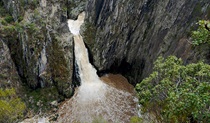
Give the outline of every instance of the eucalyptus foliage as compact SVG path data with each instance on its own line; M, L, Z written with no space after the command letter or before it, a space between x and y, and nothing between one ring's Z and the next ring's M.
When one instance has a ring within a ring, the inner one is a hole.
M204 44L205 43L210 44L210 21L204 20L200 20L198 23L199 26L197 30L192 32L193 44L193 45L197 46L196 45Z
M140 103L143 107L142 111L145 112L154 114L156 117L156 119L162 122L171 122L175 123L188 122L201 122L205 123L210 122L210 65L201 62L189 64L184 66L182 60L174 56L171 56L166 59L159 57L155 63L154 67L154 71L149 76L149 77L144 79L143 81L136 85L136 90L137 90Z

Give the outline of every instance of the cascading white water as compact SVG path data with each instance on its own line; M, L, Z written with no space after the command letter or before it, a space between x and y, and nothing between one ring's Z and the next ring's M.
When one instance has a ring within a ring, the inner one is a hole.
M84 21L85 14L84 12L79 15L77 20L76 21L72 20L68 20L68 25L71 32L72 33L74 34L74 39L75 55L76 61L78 65L80 78L81 80L81 84L82 86L78 89L83 90L78 94L82 93L81 95L85 94L92 95L91 97L87 97L89 96L83 97L81 97L81 100L85 100L85 99L86 97L88 98L95 99L97 95L97 91L101 90L101 87L103 87L103 84L96 73L96 69L90 64L87 50L83 41L83 39L81 35L79 33L80 27Z
M69 100L64 103L60 108L58 112L59 116L57 121L61 123L72 123L76 122L85 123L91 123L94 119L101 118L111 123L119 122L122 123L126 123L130 121L131 116L136 116L138 111L136 107L137 105L135 95L133 91L131 92L115 87L105 83L100 79L96 73L96 69L90 64L87 50L83 41L82 37L79 33L80 27L84 21L85 12L84 12L79 15L77 20L68 20L68 25L71 32L74 36L75 52L76 61L78 65L79 69L79 73L81 80L81 85L75 92L74 96ZM104 80L109 80L110 82L114 82L108 77L112 76L116 78L115 75L106 75ZM121 84L116 86L123 86ZM126 85L130 86L131 85L125 84Z

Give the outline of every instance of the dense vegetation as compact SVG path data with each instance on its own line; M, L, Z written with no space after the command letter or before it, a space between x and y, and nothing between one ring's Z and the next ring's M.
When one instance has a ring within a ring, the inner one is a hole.
M184 66L182 60L174 56L171 56L165 59L163 57L159 57L155 63L153 73L149 77L144 79L141 83L137 84L136 88L139 97L140 103L143 107L142 111L153 114L158 121L169 123L169 122L173 123L194 122L201 122L205 123L210 122L210 65L204 63L202 62L194 63Z
M193 44L193 45L197 46L195 45L206 44L204 43L210 44L210 21L206 20L200 20L198 23L199 26L197 30L192 32Z
M25 104L21 101L21 100L16 94L15 90L12 88L10 89L0 89L0 123L8 123L17 122L17 120L22 118L23 116L23 114L26 108Z

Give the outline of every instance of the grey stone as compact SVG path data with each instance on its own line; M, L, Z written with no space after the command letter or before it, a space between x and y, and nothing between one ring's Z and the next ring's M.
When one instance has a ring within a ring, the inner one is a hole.
M100 70L121 73L127 77L132 84L142 81L140 80L144 78L152 71L153 63L160 54L166 57L170 55L175 55L182 58L185 63L194 62L200 59L206 59L206 56L194 56L195 50L189 42L190 38L190 33L195 26L198 19L210 19L209 15L210 9L206 9L210 6L209 0L190 1L186 0L181 0L177 1L171 0L160 1L154 0L105 0L107 1L99 0L88 1L87 8L86 23L91 23L92 27L96 28L94 37L92 37L93 43L90 45L86 39L85 41L93 57L93 64Z

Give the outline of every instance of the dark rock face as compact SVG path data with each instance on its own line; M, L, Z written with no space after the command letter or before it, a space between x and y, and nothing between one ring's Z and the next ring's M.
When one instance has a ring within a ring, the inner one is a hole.
M11 58L9 49L5 43L1 40L0 41L0 88L16 87L16 88L20 87L20 79L16 70L16 68Z
M67 12L68 18L75 19L77 19L77 17L81 12L85 11L85 7L86 3L87 0L67 0L67 6L68 14Z
M210 4L209 0L194 0L190 1L186 0L181 0L177 1L171 0L160 1L156 0L108 0L105 1L101 0L94 0L92 1L88 1L86 18L87 24L91 24L93 29L95 27L95 32L92 42L85 40L92 53L94 65L100 70L108 70L112 72L120 72L126 76L134 84L139 81L150 73L153 67L153 63L159 55L167 56L170 55L175 55L182 58L186 63L196 61L199 59L205 59L206 54L203 52L198 53L189 42L190 42L190 33L195 26L197 21L200 19L210 19Z
M32 89L43 88L41 89L49 88L56 88L57 92L54 93L67 97L71 97L72 93L73 59L73 47L72 36L68 29L67 22L67 18L77 16L79 12L84 10L85 3L84 1L81 5L77 2L75 3L71 0L66 1L48 0L31 1L25 0L16 1L12 0L3 0L4 6L7 11L13 18L16 23L13 35L10 33L2 35L0 33L0 38L5 41L11 52L12 58L17 68L17 70L22 81L24 83ZM74 7L75 11L66 8L75 4L79 6L79 8ZM4 25L0 24L0 28Z

